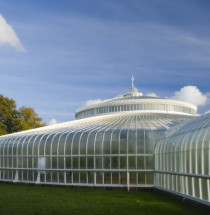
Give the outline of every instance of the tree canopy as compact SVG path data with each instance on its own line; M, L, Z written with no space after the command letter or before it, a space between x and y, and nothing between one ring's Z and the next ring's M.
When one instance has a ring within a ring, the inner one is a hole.
M0 95L0 135L9 134L15 132L31 129L41 127L46 125L46 124L42 122L42 118L40 118L33 108L27 107L22 107L19 109L16 108L16 104L15 100L5 97L2 95Z

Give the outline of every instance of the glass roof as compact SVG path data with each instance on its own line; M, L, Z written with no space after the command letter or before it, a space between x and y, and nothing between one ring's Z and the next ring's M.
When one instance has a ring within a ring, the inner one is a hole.
M101 116L99 116L77 120L72 121L44 127L30 130L16 133L8 135L1 136L0 139L14 136L23 136L28 135L56 133L61 132L80 131L81 129L89 131L89 128L96 130L101 130L110 128L111 129L119 129L117 128L126 129L159 130L163 130L167 129L178 122L191 118L191 116L187 116L172 114L159 114L161 113L156 114L154 113L148 114L132 113L129 112L125 113L119 113Z
M199 130L203 128L210 127L210 113L208 113L201 116L197 117L196 117L192 119L184 121L180 124L173 127L169 130L166 133L164 138L168 137L177 136L181 134L183 134L196 131Z

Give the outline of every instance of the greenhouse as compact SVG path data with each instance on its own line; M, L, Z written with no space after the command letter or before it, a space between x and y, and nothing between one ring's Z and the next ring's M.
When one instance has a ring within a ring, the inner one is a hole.
M76 120L3 136L0 137L0 181L21 183L100 187L121 187L126 189L135 188L158 188L204 202L210 203L210 174L209 159L210 155L209 146L209 139L210 113L197 118L197 107L186 102L157 97L145 96L137 90L133 83L134 79L132 77L132 85L126 94L117 97L97 102L78 109L75 114Z
M1 137L1 158L0 162L1 180L38 183L56 183L77 185L88 186L92 185L97 186L153 186L154 163L153 159L154 145L155 141L165 129L175 122L183 120L184 116L165 114L157 114L126 113L122 114L116 114L85 119L78 120L71 122L28 131L9 135Z
M210 113L203 115L182 123L182 124L174 127L165 132L165 134L161 136L156 146L155 151L155 179L156 183L155 183L158 188L190 198L194 199L210 205L210 135Z

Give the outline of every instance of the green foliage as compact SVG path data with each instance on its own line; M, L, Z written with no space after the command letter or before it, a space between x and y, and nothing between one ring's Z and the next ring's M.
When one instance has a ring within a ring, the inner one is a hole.
M26 130L35 128L42 127L46 125L45 123L42 123L42 118L38 117L38 115L34 110L33 108L27 107L22 107L18 110L20 111L21 121L21 126L22 126L21 130Z
M36 113L33 108L22 107L18 111L16 107L16 102L12 99L5 97L2 95L0 95L0 135L9 134L15 132L21 131L34 128L45 126L45 124L41 122L42 120Z

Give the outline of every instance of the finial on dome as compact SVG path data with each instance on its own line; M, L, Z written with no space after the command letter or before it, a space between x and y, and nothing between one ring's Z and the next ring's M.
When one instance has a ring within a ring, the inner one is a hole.
M134 78L133 73L131 78L132 84L133 85L129 88L128 93L124 94L124 96L142 96L143 94L137 91L139 90L134 86Z
M132 83L132 87L134 87L134 78L133 73L131 79Z

